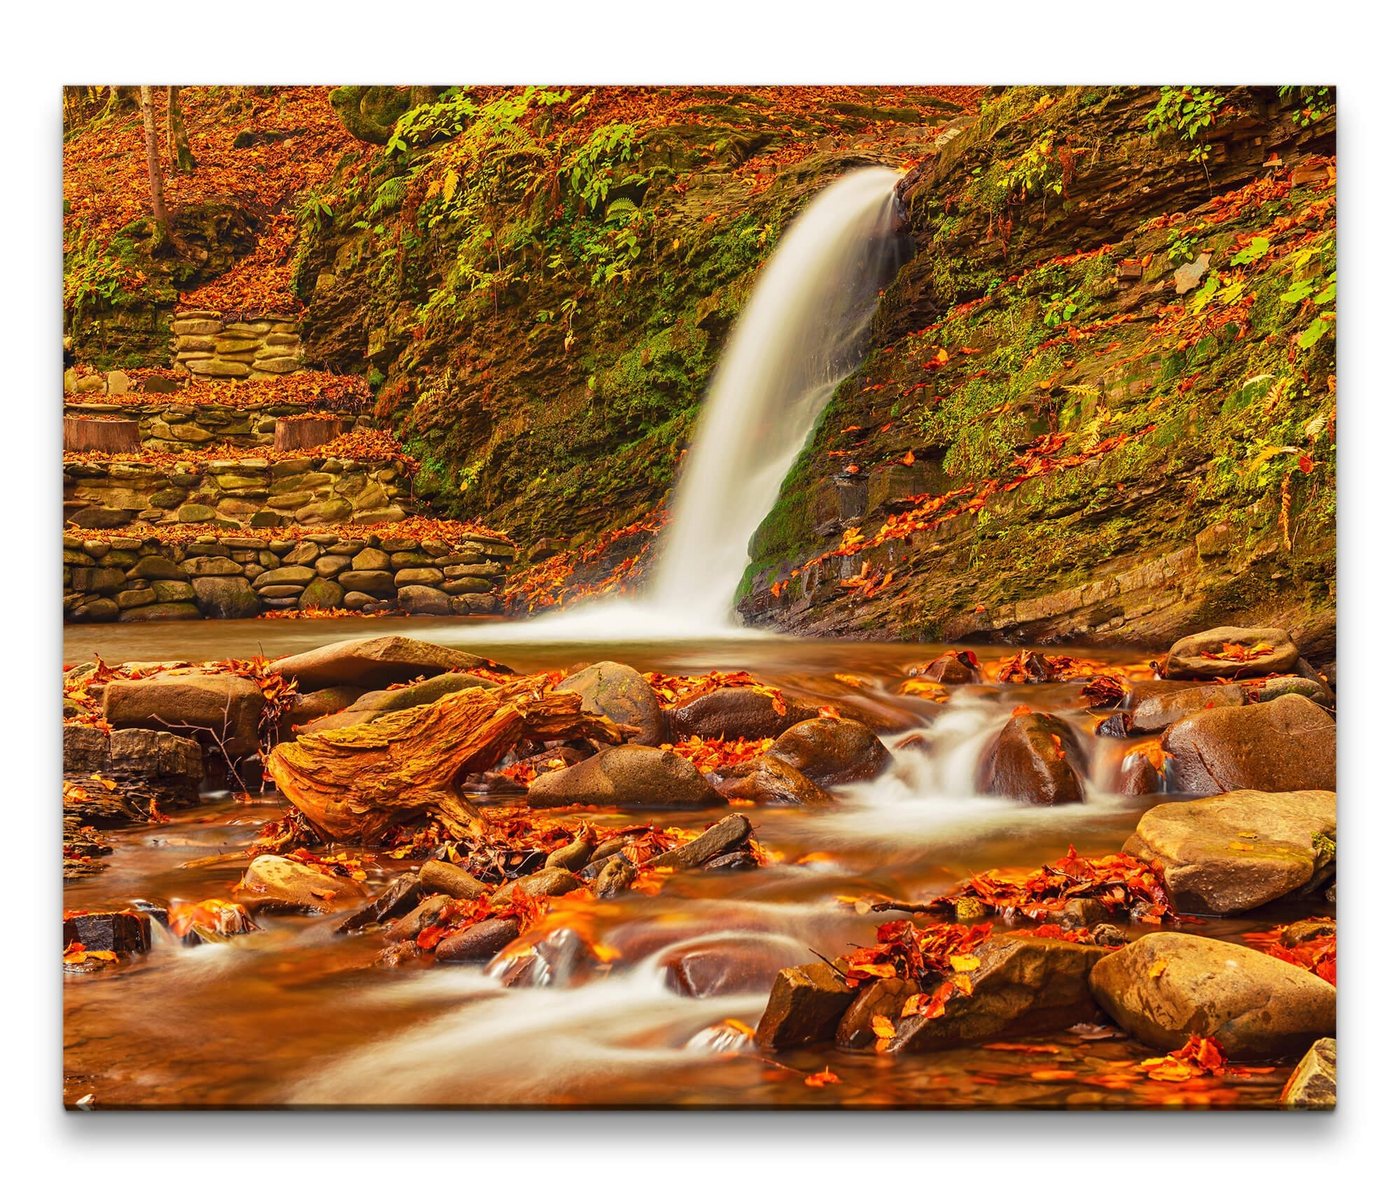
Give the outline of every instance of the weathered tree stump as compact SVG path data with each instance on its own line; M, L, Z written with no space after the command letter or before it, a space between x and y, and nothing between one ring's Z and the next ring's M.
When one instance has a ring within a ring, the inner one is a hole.
M275 426L274 448L279 451L289 451L316 447L324 445L347 431L349 427L346 419L306 416L277 418Z
M274 748L265 767L279 789L327 840L374 843L396 824L427 814L433 814L451 829L466 835L480 814L458 787L465 775L488 771L522 739L541 741L584 738L610 744L620 743L623 732L609 719L582 711L577 693L546 690L547 675L492 688L470 688L448 695L432 703L385 715L370 722L312 734Z
M63 418L63 450L80 452L97 451L115 454L128 454L140 452L139 425L133 420L68 415Z

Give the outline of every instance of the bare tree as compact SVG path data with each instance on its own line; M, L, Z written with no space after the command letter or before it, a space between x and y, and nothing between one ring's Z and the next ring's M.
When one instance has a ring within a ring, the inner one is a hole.
M194 170L196 163L190 148L179 103L179 86L167 86L166 123L166 150L174 173L188 173Z
M140 108L144 132L147 166L153 213L158 229L157 238L159 242L167 240L174 243L168 211L165 204L163 180L156 130L156 122L152 86L140 86Z

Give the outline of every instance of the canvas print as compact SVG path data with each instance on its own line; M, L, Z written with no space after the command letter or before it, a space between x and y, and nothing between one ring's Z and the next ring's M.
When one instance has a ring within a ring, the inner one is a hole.
M71 86L63 92L63 1017L65 1105L90 1110L175 1107L1330 1108L1336 1103L1336 92L1325 85L1173 86Z

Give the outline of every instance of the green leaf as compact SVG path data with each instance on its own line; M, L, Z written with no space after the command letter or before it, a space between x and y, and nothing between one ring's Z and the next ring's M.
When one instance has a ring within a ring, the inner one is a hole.
M1319 316L1312 321L1299 337L1299 347L1305 350L1310 348L1319 341L1328 328L1330 319Z
M1254 236L1246 247L1231 258L1230 263L1234 265L1250 264L1259 259L1266 254L1270 246L1269 238L1262 236Z
M1313 282L1306 280L1296 282L1280 296L1280 301L1287 304L1297 304L1311 297L1313 292Z

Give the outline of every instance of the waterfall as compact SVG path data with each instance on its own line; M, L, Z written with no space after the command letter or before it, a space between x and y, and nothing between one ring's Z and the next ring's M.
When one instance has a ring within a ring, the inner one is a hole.
M900 175L892 169L868 168L852 172L824 190L783 235L734 331L713 377L672 505L672 516L645 600L686 627L733 625L733 598L747 565L750 539L775 503L784 480L838 384L858 366L881 287L892 273L896 248L894 186Z

